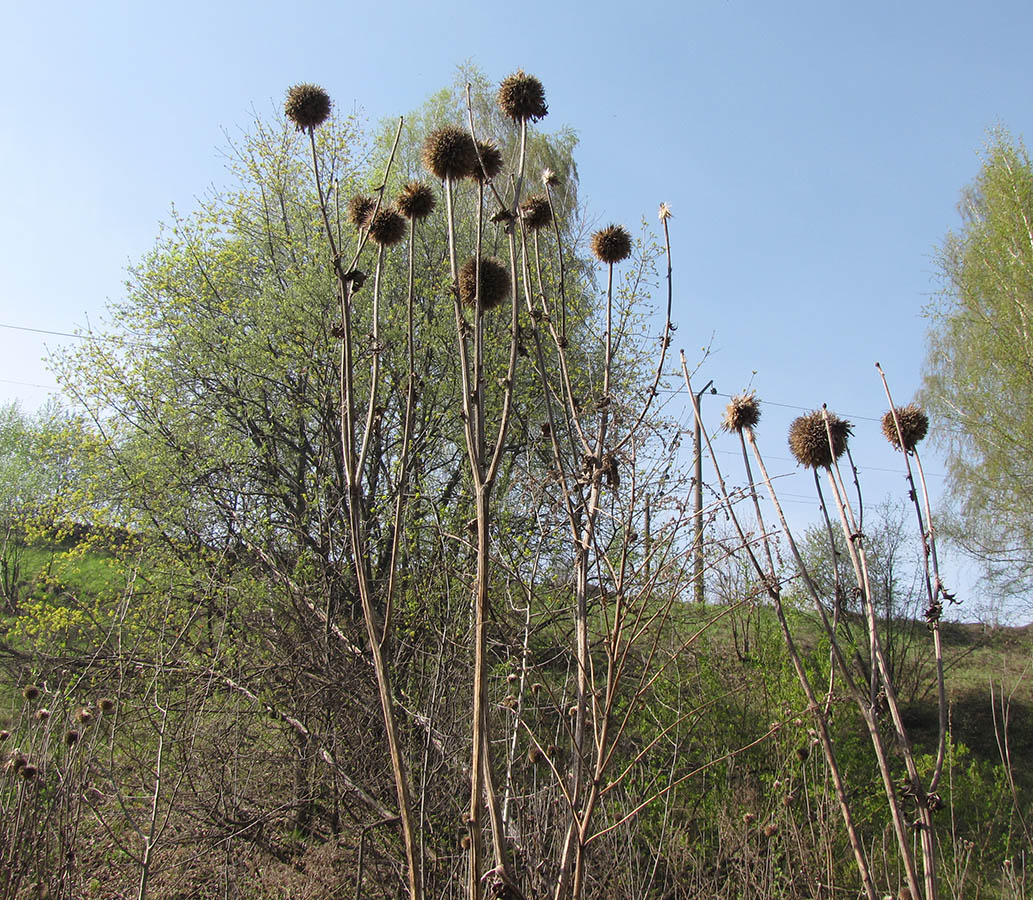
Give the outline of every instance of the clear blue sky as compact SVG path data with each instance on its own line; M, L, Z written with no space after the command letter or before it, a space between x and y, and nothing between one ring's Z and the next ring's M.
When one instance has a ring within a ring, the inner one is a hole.
M810 408L821 403L857 421L859 456L870 468L872 499L899 485L899 457L868 434L885 406L873 364L882 361L900 402L909 399L919 384L926 324L921 310L937 291L935 249L956 218L959 190L974 177L988 129L1000 123L1016 136L1033 136L1032 3L1016 2L816 2L556 3L199 3L179 3L7 4L3 12L2 99L0 253L0 325L67 331L102 317L106 301L119 298L126 267L150 246L172 203L189 211L195 197L225 178L220 148L253 117L278 111L286 86L299 80L321 83L343 110L357 109L373 121L406 112L453 79L456 64L470 59L495 80L522 66L544 81L551 111L542 128L570 125L580 134L581 197L601 220L636 224L665 200L674 211L677 342L693 357L712 339L713 352L701 374L729 394L752 380L762 400ZM29 410L42 402L53 379L40 360L61 339L0 327L0 400L18 398ZM797 410L769 405L762 437L770 455L785 457L784 428ZM712 397L706 410L716 419L722 404Z

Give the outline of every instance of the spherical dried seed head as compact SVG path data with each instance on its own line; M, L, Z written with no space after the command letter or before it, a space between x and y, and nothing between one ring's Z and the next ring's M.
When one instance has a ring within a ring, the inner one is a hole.
M320 87L313 84L304 83L292 86L288 91L285 103L285 112L289 119L294 122L298 130L311 130L322 124L329 116L332 104L328 94Z
M50 711L45 708L40 708L35 714L35 718L39 721L47 721L50 717Z
M70 747L77 743L80 737L79 731L72 729L66 731L64 738L65 744Z
M85 707L80 709L76 715L77 720L82 724L88 724L93 721L94 715L91 709Z
M503 113L516 122L524 120L537 121L545 117L548 112L543 85L538 79L519 70L504 79L501 83L497 97L498 104Z
M473 140L468 133L455 126L445 126L431 133L425 140L422 152L422 159L425 167L439 179L460 179L470 174L477 165L477 155Z
M40 695L40 690L35 684L29 684L24 687L22 693L25 700L32 701L36 700Z
M436 205L436 198L431 187L423 182L411 181L404 186L397 199L397 206L402 215L411 220L419 220L427 217L432 213Z
M16 753L11 760L11 764L14 771L19 771L26 765L28 761L24 754Z
M724 423L729 430L739 432L747 428L753 429L759 421L760 415L759 403L753 392L735 395L727 405L724 415Z
M347 209L348 219L355 228L367 228L377 204L374 198L364 195L355 195L348 200Z
M20 776L26 781L31 781L38 775L38 768L32 764L24 764L20 770Z
M594 255L603 263L612 264L620 262L628 257L631 252L631 240L630 235L624 227L615 224L611 225L593 234L591 240L591 249Z
M4 730L0 730L0 743L6 741L10 736L10 731L6 729L2 729Z
M778 826L772 823L767 823L764 828L763 831L765 837L769 838L777 834L778 830Z
M494 143L489 141L485 142L477 141L476 146L479 153L479 161L475 164L469 176L482 184L496 177L503 168L503 157L501 151Z
M389 246L399 243L404 237L406 232L406 220L395 208L387 207L379 210L370 222L369 229L369 238L380 245Z
M828 467L845 452L849 435L853 433L851 423L828 412L828 430L822 410L816 410L794 420L790 425L788 442L789 448L799 464L809 468ZM829 432L832 438L831 452L829 442Z
M541 195L535 195L526 199L520 206L521 217L525 225L529 230L534 231L547 227L552 221L552 211L548 199Z
M481 258L480 265L479 301L482 310L489 310L499 305L509 296L511 288L509 272L497 258ZM459 271L459 290L461 302L473 306L477 293L476 261L473 257L464 262Z
M893 411L887 411L882 418L882 431L889 442L897 449L903 449L911 453L924 438L928 431L929 420L923 409L914 402L905 406L896 408L896 416L900 426L899 434L894 418Z
M104 697L97 700L97 706L101 713L111 713L115 708L115 702L112 698Z

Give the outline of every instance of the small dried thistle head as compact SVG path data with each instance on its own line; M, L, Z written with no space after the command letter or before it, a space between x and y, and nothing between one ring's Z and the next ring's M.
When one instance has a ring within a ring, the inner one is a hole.
M36 700L40 695L40 690L35 684L29 684L24 687L22 693L25 700L32 701Z
M501 171L503 167L503 157L501 151L493 141L477 141L476 146L479 156L479 161L475 163L470 173L472 179L482 184L495 178Z
M425 167L438 178L442 180L450 179L457 180L470 175L477 165L477 154L474 142L470 135L459 127L448 125L433 131L425 140L422 151L422 160Z
M622 261L631 255L631 236L624 227L612 224L596 232L592 236L590 244L592 252L600 261L611 265Z
M535 195L526 199L520 206L521 217L526 227L533 232L546 227L552 222L552 210L548 198L541 195Z
M49 719L51 714L48 708L39 708L35 714L35 718L39 721L44 722Z
M746 428L753 429L757 424L761 415L758 401L753 391L733 396L725 409L724 418L724 424L730 431L741 432Z
M284 108L287 116L295 125L298 130L310 131L322 124L329 116L332 104L328 93L316 84L302 83L293 86L288 90Z
M823 410L815 410L794 420L790 425L788 441L790 450L798 463L808 468L828 467L845 452L849 436L852 432L852 427L849 422L829 413L827 430ZM831 434L832 441L830 449L829 434Z
M555 187L561 185L561 178L550 168L547 167L543 169L541 179L543 185L547 187Z
M887 440L897 449L913 452L919 442L924 439L928 431L929 421L927 415L919 405L912 403L905 406L895 408L896 417L899 422L900 428L898 432L893 410L887 411L882 418L882 431Z
M90 708L83 707L76 713L76 719L82 724L88 724L94 720L94 712Z
M544 90L541 81L535 77L520 70L508 76L501 82L497 97L498 105L504 114L516 122L526 120L537 121L545 117L548 112Z
M423 182L411 181L403 187L396 201L397 206L402 215L411 220L418 220L428 217L433 211L436 205L436 198L432 188Z
M658 217L661 222L664 222L668 219L674 216L666 202L660 202Z
M763 832L764 836L768 838L772 837L777 834L778 830L778 826L773 823L769 823L764 826Z
M365 228L369 226L373 213L377 206L377 201L372 197L365 195L355 195L349 199L347 206L347 213L350 223L357 228Z
M2 729L0 732L0 743L5 742L10 736L10 731L6 729Z
M80 733L74 729L70 729L65 732L64 739L65 744L70 747L77 743L80 737Z
M24 781L32 781L38 774L38 768L34 765L30 763L27 763L22 766L19 773Z
M479 276L479 302L482 310L489 310L499 305L510 295L511 285L509 272L500 260L490 257L480 259ZM471 257L462 264L459 271L459 292L462 303L473 306L478 293L476 260Z
M404 238L406 231L406 220L397 210L391 207L386 207L379 210L371 220L369 226L369 236L374 242L384 246L390 246L398 243Z
M98 709L101 713L106 714L111 713L115 708L115 702L113 698L103 697L97 700L97 705Z

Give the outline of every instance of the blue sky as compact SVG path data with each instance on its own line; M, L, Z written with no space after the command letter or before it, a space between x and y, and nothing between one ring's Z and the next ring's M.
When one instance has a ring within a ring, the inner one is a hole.
M457 64L470 59L495 80L522 66L543 80L551 109L543 129L569 125L580 134L581 197L600 221L653 222L661 199L673 209L677 340L693 358L706 343L714 349L701 374L729 394L750 382L768 402L761 439L786 472L785 427L798 410L824 403L858 423L856 445L873 500L900 485L900 459L873 434L885 405L873 362L883 362L899 402L909 399L919 384L926 324L921 311L937 292L935 249L958 219L955 207L961 188L975 177L988 129L1001 124L1017 137L1033 135L1032 3L1024 2L701 2L452 4L186 3L7 4L0 20L9 40L3 58L0 253L0 396L34 409L54 380L40 360L61 338L14 330L9 325L66 332L102 317L106 301L119 299L126 267L150 246L172 203L188 211L198 195L226 178L220 148L254 116L278 111L286 86L301 80L323 84L343 111L356 110L373 122L408 111L453 79ZM716 420L722 404L712 397L706 409ZM813 503L800 498L800 515L813 513Z

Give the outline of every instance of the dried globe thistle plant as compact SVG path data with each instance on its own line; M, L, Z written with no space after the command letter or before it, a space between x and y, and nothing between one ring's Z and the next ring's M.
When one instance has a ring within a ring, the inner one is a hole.
M349 199L347 206L348 219L355 228L365 228L369 226L370 221L377 206L377 201L372 197L365 195L355 195Z
M549 226L552 221L552 210L548 199L541 195L535 195L526 199L520 206L521 217L526 227L533 232Z
M533 122L544 118L548 112L543 85L539 79L520 70L508 76L501 82L497 97L498 104L503 113L516 122L529 120Z
M24 687L22 693L25 700L32 701L36 700L40 695L40 690L35 684L29 684Z
M44 722L49 719L51 714L48 708L41 708L35 712L35 718L39 721Z
M733 396L725 409L724 418L724 424L730 431L741 432L747 428L753 429L759 421L761 414L759 404L754 393L750 392Z
M100 712L104 714L108 714L114 711L116 703L112 698L103 697L97 700L97 706Z
M919 442L923 440L927 434L929 423L928 416L919 405L913 403L887 411L883 416L881 422L883 434L894 448L913 452ZM897 421L899 421L900 428L898 433ZM896 412L896 422L893 416Z
M612 224L607 227L596 232L592 236L590 244L592 252L601 262L611 265L622 261L630 256L631 250L631 236L623 226Z
M84 707L76 713L76 719L82 724L88 724L92 722L94 718L94 714L91 709Z
M476 181L482 183L494 179L501 171L503 167L503 157L501 151L493 141L477 141L476 146L479 157L479 161L474 166L469 176Z
M64 742L68 747L72 747L79 741L80 733L74 729L68 729L64 735Z
M284 108L287 116L295 125L298 130L311 131L323 123L330 114L332 103L326 91L314 84L302 83L293 86L288 90Z
M794 420L790 426L788 438L789 448L798 463L808 468L828 467L846 451L848 438L852 431L852 424L828 412L828 428L826 428L825 416L822 410L815 410ZM831 434L832 442L830 449L829 434Z
M458 127L449 125L435 130L425 140L422 151L422 160L425 167L440 180L450 179L457 180L471 174L478 164L476 147L473 140L468 133Z
M396 201L397 207L403 216L411 220L418 220L428 217L433 211L436 206L436 198L432 188L423 182L411 181L403 187Z
M38 774L38 768L34 765L30 763L26 763L20 770L21 777L26 781L32 781Z
M541 180L543 185L547 187L555 187L561 185L561 178L550 168L546 167L542 172Z
M481 258L479 269L479 293L477 287L477 266L475 258L468 258L459 269L459 290L461 302L472 306L478 294L481 310L489 310L499 305L509 296L511 288L509 272L497 258Z
M406 220L396 209L390 207L380 209L371 220L369 226L369 236L375 243L385 246L390 246L398 243L404 238L406 230Z

